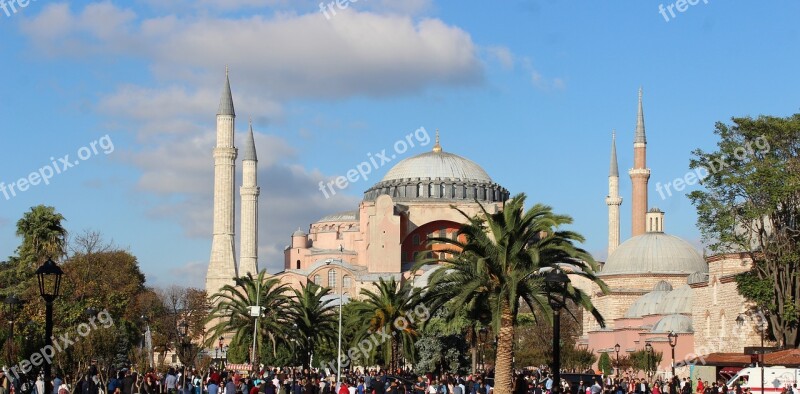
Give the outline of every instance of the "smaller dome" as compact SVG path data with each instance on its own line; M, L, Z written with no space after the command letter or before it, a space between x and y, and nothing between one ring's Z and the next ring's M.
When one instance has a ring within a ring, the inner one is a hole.
M685 285L669 292L664 298L657 309L656 314L664 315L679 314L692 314L692 305L693 295L691 287Z
M700 272L696 272L691 274L687 277L687 282L689 285L708 282L709 273Z
M692 319L688 316L680 314L671 314L660 319L653 327L652 332L657 333L667 333L671 332L682 333L693 333Z
M307 234L299 228L297 228L299 229L292 233L292 237L303 237L307 236Z
M653 289L653 291L672 291L673 289L672 285L668 282L662 280L657 283Z

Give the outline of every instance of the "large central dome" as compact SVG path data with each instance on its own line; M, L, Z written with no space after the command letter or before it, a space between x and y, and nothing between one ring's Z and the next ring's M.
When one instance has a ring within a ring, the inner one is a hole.
M477 164L472 161L457 155L451 153L440 151L432 151L402 160L387 172L381 181L385 181L422 178L460 180L465 180L492 183L492 181L488 174Z
M490 176L477 164L472 161L455 154L444 152L440 146L437 132L436 143L432 151L420 154L403 160L394 165L381 180L365 192L364 201L372 201L381 195L388 195L397 201L426 201L435 200L442 201L465 200L491 202L501 202L509 199L509 192L501 186L493 182Z

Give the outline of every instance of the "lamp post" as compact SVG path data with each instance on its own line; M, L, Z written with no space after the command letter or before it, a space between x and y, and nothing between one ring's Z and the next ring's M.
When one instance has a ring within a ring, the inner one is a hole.
M13 356L14 338L14 326L16 318L17 308L22 302L16 295L12 294L7 297L4 301L6 314L10 327L8 341L8 348L7 361L9 365L14 364Z
M256 287L256 305L249 306L249 313L250 317L254 318L254 326L253 339L250 358L251 364L251 368L255 368L257 360L257 353L256 349L259 319L262 313L262 308L260 305L260 296L261 278L260 276L255 279L257 280ZM236 277L235 280L236 286L242 286L246 292L244 277L240 278Z
M183 393L186 389L186 361L185 361L187 350L186 352L187 346L188 332L189 326L188 322L184 320L183 322L178 325L178 334L180 339L181 353L181 361L183 365L183 372L182 376L183 380L181 390Z
M485 370L485 346L488 334L488 330L486 327L482 327L478 332L479 336L481 355L480 353L481 363L481 371Z
M764 337L766 332L767 324L766 320L762 323L758 324L759 329L760 343L759 358L759 362L761 369L761 394L764 394L765 379L764 374ZM739 314L736 319L736 322L739 327L743 327L745 319L743 314Z
M653 348L651 344L652 343L646 342L645 347L645 348L647 355L647 370L648 380L652 378L652 373L653 369L654 369L652 365L653 357Z
M671 355L672 359L671 372L673 379L675 376L675 348L677 344L678 335L673 331L671 331L668 335L669 344L671 348Z
M342 356L341 352L342 332L342 320L343 298L343 285L342 281L338 281L339 299L339 308L338 331L338 337L337 360L337 374L336 391L338 394L339 388L341 385L341 366ZM396 360L397 356L394 354L392 354L392 360ZM331 260L327 260L325 265L330 265ZM335 276L334 274L334 279L338 279Z
M45 331L45 344L51 348L53 344L52 335L53 337L53 302L59 295L61 279L63 272L59 266L48 257L47 261L38 268L35 273L37 277L38 281L40 295L44 300L46 304ZM44 372L44 377L46 388L45 392L50 394L53 390L50 382L51 376L51 363L45 362L43 366Z
M614 347L616 355L616 363L615 367L616 371L616 375L619 376L619 354L621 346L618 344L617 343Z
M550 305L553 310L553 364L552 369L553 375L552 394L558 394L561 390L561 384L560 369L561 365L560 354L560 310L565 307L567 290L569 279L565 273L558 269L553 269L546 274L545 279L548 289L548 296Z

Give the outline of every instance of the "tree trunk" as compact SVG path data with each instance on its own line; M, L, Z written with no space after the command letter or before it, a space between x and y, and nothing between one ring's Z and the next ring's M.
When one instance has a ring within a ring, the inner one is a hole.
M478 362L477 355L478 351L477 346L473 345L470 350L471 356L471 368L472 374L477 374L477 366Z
M501 315L496 357L495 366L495 383L494 394L512 394L512 351L514 336L513 318L510 306L507 300L501 300Z

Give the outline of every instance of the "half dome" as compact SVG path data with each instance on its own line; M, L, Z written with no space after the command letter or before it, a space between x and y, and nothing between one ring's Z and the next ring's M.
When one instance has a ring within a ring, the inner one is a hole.
M696 272L708 272L708 265L700 254L692 245L680 238L660 232L650 232L629 239L620 245L608 258L598 276L619 275L664 274L682 274L689 275Z
M629 308L624 315L625 318L639 318L650 315L657 314L659 307L670 291L666 290L655 290L642 296L635 301Z
M692 318L688 316L680 314L673 314L664 317L657 322L653 327L652 332L657 333L667 333L671 332L682 333L693 333Z

